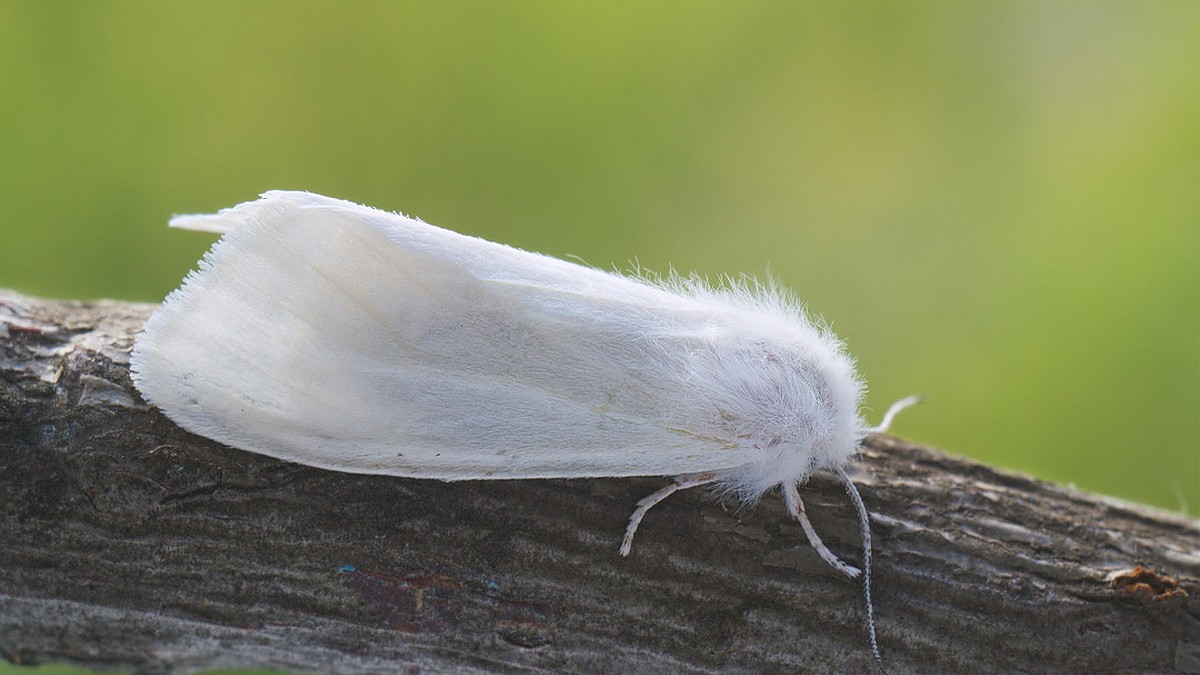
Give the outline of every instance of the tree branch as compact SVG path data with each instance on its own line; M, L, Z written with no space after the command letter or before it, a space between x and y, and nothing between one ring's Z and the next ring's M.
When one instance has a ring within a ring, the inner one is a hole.
M663 478L449 483L333 473L237 451L186 433L142 401L129 382L128 349L152 306L110 302L60 304L0 291L0 655L15 663L63 662L151 673L246 665L347 674L404 669L442 671L784 671L871 672L861 588L832 571L818 558L776 497L744 511L682 492L649 513L629 559L616 555L626 519L637 500L664 484ZM872 438L855 469L875 531L875 599L882 656L892 672L975 671L1200 672L1200 522L1052 485L891 438ZM803 491L811 519L829 546L852 564L860 557L854 509L834 478L818 476Z

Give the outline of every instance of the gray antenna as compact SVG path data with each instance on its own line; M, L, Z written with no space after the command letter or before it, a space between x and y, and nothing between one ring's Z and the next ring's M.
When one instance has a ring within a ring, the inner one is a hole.
M886 672L878 647L871 594L871 571L872 549L868 512L858 490L843 468L839 467L836 472L858 511L863 545L863 579L869 641L872 654L881 671ZM881 433L887 431L899 412L922 401L921 396L909 396L894 403L889 407L879 425L867 429L867 433Z
M863 579L866 610L866 620L871 651L874 658L881 670L885 671L878 646L874 618L873 605L871 595L871 569L872 551L871 536L867 510L857 488L843 469L839 468L837 473L855 505L858 511L863 545Z

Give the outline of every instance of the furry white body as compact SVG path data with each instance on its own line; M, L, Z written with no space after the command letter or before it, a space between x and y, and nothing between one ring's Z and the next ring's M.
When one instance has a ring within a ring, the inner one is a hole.
M134 381L145 396L185 429L236 447L327 469L447 480L664 475L716 472L722 485L750 501L783 482L803 482L814 470L838 468L854 453L867 430L857 413L862 388L838 340L809 322L797 304L780 290L759 286L714 289L693 279L655 282L613 274L444 230L403 216L307 193L270 191L262 198L210 216L184 216L172 224L227 233L149 322L133 353Z

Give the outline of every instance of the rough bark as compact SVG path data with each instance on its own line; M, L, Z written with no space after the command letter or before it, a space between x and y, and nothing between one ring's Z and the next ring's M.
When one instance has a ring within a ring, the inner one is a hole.
M861 588L825 566L774 497L746 510L682 492L649 513L629 559L615 553L633 503L664 483L663 478L446 483L326 472L228 448L182 431L141 399L131 385L127 367L133 337L153 307L113 302L59 303L0 293L0 655L13 663L65 662L153 674L240 665L335 673L398 671L871 672ZM882 655L891 672L1200 672L1200 522L1045 483L892 438L872 437L855 469L875 533L874 591ZM855 511L835 480L816 476L804 491L810 515L830 547L852 563L860 558Z

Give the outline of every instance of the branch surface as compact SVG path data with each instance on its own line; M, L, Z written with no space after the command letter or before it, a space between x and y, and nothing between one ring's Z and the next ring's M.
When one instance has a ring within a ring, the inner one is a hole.
M747 510L681 492L649 512L628 559L616 555L626 519L637 500L665 484L663 478L444 482L326 472L224 447L181 430L140 398L130 383L127 354L152 305L52 302L0 290L0 656L15 663L63 662L146 673L182 673L204 668L247 666L333 673L410 672L874 672L865 634L861 587L827 568L774 496ZM881 650L890 672L1200 672L1200 523L1150 508L1052 485L888 437L872 437L855 470L875 532L874 592ZM829 547L855 565L861 556L853 507L834 478L818 476L803 490L810 517Z

